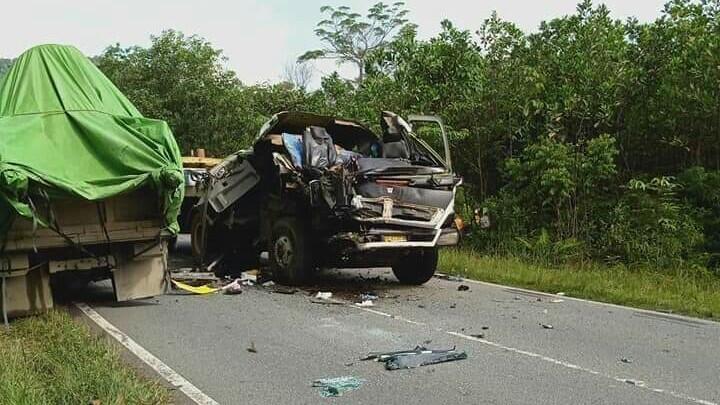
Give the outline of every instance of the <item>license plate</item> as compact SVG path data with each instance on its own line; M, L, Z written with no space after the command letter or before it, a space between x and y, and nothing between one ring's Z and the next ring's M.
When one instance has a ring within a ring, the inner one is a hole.
M384 242L406 242L408 238L404 235L384 235L383 238Z

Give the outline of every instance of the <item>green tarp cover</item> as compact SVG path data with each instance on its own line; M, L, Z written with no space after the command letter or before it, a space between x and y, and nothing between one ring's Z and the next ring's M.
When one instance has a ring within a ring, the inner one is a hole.
M32 209L32 196L48 196L52 198L77 197L93 201L101 200L148 185L158 192L167 229L174 233L178 230L177 217L183 197L183 177L180 151L170 129L164 121L145 118L97 67L77 49L70 46L45 45L32 48L19 57L0 85L0 203L0 232L6 233L15 214L45 222Z

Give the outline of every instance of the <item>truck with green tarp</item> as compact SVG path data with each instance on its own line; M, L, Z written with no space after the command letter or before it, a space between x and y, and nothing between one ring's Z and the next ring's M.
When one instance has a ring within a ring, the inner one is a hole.
M97 67L75 47L57 45L42 45L30 49L19 57L0 84L0 302L3 318L40 312L53 306L53 294L68 281L111 279L116 300L124 301L162 294L166 288L167 258L166 240L178 231L177 218L183 198L184 184L180 151L168 125L163 121L145 118Z

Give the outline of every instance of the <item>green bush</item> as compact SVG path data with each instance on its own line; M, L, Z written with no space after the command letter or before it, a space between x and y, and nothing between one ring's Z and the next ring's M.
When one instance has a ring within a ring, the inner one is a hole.
M646 264L660 269L667 268L682 267L697 257L698 249L703 241L702 229L693 216L693 209L682 202L677 196L677 192L680 187L673 178L661 177L645 181L634 179L629 182L623 195L608 216L606 224L606 237L603 248L610 259L618 258L627 263L634 264Z

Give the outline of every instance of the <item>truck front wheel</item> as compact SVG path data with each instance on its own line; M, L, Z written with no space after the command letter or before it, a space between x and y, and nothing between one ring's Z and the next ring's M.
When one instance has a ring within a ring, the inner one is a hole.
M401 257L401 259L392 266L393 273L402 284L415 285L420 285L425 283L430 280L436 271L438 260L438 248L424 248L422 249L413 249L408 254Z
M301 223L297 219L285 218L280 218L273 224L269 249L269 257L271 270L275 279L281 283L295 285L304 283L309 279L312 269L309 248L310 244L306 237L305 230Z

